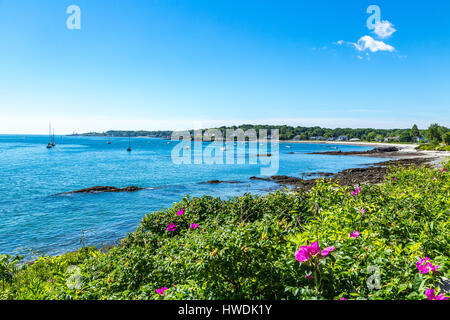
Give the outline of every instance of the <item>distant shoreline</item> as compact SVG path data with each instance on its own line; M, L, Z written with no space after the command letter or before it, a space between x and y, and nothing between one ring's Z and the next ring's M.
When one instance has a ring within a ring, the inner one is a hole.
M399 149L399 151L390 153L385 157L401 160L414 158L416 157L427 158L432 165L438 165L449 158L450 158L450 152L446 151L418 150L415 148L419 146L419 144L411 143L407 143L403 144L399 143L361 142L333 141L292 141L285 140L287 141L280 141L280 143L292 143L315 144L345 145L361 146L372 147L395 147ZM366 155L362 153L358 156L376 156L374 155Z
M307 140L280 140L280 143L292 143L315 144L326 144L343 145L366 146L375 146L373 147L382 146L392 146L396 147L400 149L405 148L405 146L410 146L414 148L418 146L419 146L419 144L411 143L395 143L375 142L357 141L353 142L347 141L329 141Z

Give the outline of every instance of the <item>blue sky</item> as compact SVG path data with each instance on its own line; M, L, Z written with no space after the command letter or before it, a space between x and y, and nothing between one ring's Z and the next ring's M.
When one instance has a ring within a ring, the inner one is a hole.
M450 102L450 3L446 1L271 1L160 0L156 1L107 0L0 0L0 133L46 133L50 121L59 133L64 133L118 129L178 129L247 123L259 123L335 127L410 127L414 122L423 128L434 122L450 126L449 108ZM381 10L381 21L388 21L396 31L388 37L382 38L367 28L366 22L370 15L366 11L369 5L378 5ZM81 30L69 30L66 25L68 6L74 4L81 8ZM371 52L372 43L357 41L365 36L392 49Z

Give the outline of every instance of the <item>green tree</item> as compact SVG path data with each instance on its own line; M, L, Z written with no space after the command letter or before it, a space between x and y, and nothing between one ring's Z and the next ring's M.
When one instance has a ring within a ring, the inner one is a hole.
M399 137L399 141L402 142L410 142L412 141L412 137L410 133L411 132L406 131L404 131L400 133Z
M367 139L370 141L376 140L375 139L377 135L375 131L370 131L367 135Z
M447 145L450 145L450 131L449 131L444 134L443 135L442 141Z
M430 125L425 134L426 138L433 144L439 144L441 141L441 133L440 126L437 124L435 123Z
M411 130L411 135L413 138L417 138L420 137L420 132L416 124L414 124Z

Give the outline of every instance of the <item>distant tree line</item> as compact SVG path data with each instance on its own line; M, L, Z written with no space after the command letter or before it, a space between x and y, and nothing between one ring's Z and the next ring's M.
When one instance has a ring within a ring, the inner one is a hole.
M296 127L284 125L279 126L271 125L257 125L243 124L245 125L226 127L215 128L221 130L224 137L227 129L241 129L245 131L249 129L253 129L257 132L261 129L266 129L270 132L271 129L279 129L279 140L332 140L340 137L344 137L348 139L359 139L362 141L376 141L383 142L386 138L388 141L409 142L426 142L427 139L430 143L442 143L449 144L450 130L437 124L433 124L426 130L419 130L415 124L409 129L384 129L362 128L357 129L347 128L337 128L333 129L317 127L304 127L298 126Z
M384 129L362 128L357 129L347 128L338 128L332 129L326 128L322 128L318 126L310 127L279 125L258 125L244 124L239 126L234 126L214 128L222 132L223 137L226 137L226 130L230 129L234 130L241 129L245 131L253 129L258 133L260 129L266 129L270 135L270 129L278 129L280 140L333 140L344 137L349 140L352 139L359 139L362 141L375 141L382 142L387 141L410 142L428 142L432 144L442 144L450 145L450 129L433 123L427 130L419 130L415 124L409 129ZM137 136L167 138L171 137L172 131L133 131L111 130L103 133L96 133L94 132L82 134L84 136L137 137ZM192 137L195 131L190 130Z
M166 138L170 138L172 131L166 130L168 131L146 131L142 130L138 131L114 130L109 130L111 131L101 132L103 133L92 132L80 134L72 134L75 136L79 135L84 136L94 136L115 137L151 137Z

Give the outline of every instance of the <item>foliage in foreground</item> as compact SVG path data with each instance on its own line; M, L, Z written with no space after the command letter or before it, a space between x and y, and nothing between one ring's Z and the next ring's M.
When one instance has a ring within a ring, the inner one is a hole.
M172 208L147 215L135 232L123 239L120 245L104 253L91 247L57 257L42 257L33 263L17 267L17 261L7 256L0 256L0 299L266 299L423 299L443 296L438 284L442 277L450 276L449 209L450 180L447 171L423 168L393 169L383 185L363 185L355 190L323 180L309 193L295 193L281 191L265 196L246 195L225 201L210 197L186 198Z

